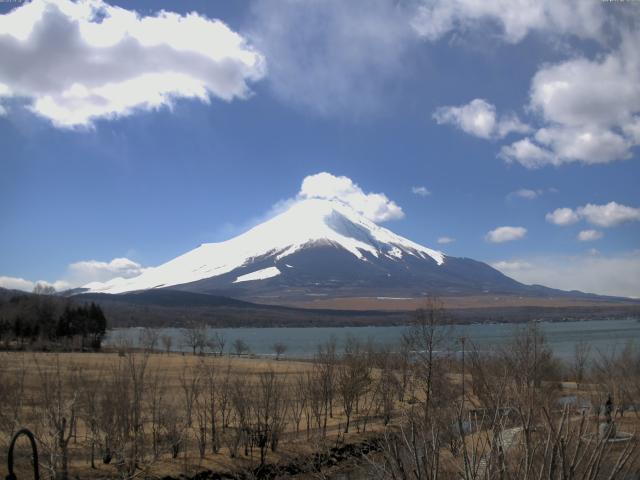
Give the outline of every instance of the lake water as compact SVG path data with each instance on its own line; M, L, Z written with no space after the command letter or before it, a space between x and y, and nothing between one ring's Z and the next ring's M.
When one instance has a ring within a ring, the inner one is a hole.
M247 343L252 354L263 356L273 355L272 345L277 342L282 342L288 347L284 356L288 358L310 358L315 354L318 345L334 337L338 340L339 347L350 334L362 341L370 340L379 345L387 345L392 348L400 342L403 334L407 332L407 327L372 327L264 328L231 328L211 329L209 333L218 332L224 334L226 341L225 351L229 351L234 340L241 339ZM566 322L541 322L540 325L553 352L560 358L572 358L577 341L585 341L590 344L592 354L607 353L621 349L630 341L640 345L640 321L636 319L612 319L610 320L593 320ZM464 336L480 350L486 350L496 348L506 344L517 330L523 328L523 324L472 324L456 326L446 332L454 339ZM142 328L127 328L110 330L107 335L105 345L113 345L124 338L136 347ZM173 339L172 351L189 351L190 347L185 344L182 330L177 328L158 329L159 335L170 335Z

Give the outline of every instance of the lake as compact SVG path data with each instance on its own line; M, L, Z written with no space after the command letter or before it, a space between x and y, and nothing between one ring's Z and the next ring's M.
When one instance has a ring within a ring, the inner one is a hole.
M393 347L399 343L408 327L381 327L371 326L369 327L251 328L227 328L211 329L209 333L218 332L224 334L226 341L225 351L229 351L234 340L241 339L247 343L252 354L263 356L273 356L272 345L278 341L287 345L286 358L310 358L315 354L318 345L334 337L338 340L339 347L350 334L362 341L372 340L375 344ZM561 358L572 358L577 341L585 341L590 344L592 354L607 353L623 348L629 341L640 345L640 320L631 319L592 320L565 322L543 322L539 324L554 354ZM464 336L480 350L496 349L509 342L515 332L524 327L522 324L471 324L455 326L449 332L453 341ZM105 345L112 346L122 339L127 339L133 346L137 346L141 328L110 329L105 340ZM185 344L182 330L178 328L157 329L160 335L170 335L173 339L172 351L189 351L190 347Z

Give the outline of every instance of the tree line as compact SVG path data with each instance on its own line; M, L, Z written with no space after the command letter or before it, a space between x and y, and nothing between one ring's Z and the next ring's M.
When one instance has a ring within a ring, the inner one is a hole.
M75 349L84 350L88 349L97 350L101 348L101 344L107 329L107 319L101 307L94 302L77 304L71 300L47 293L15 295L5 300L0 300L0 341L6 349L57 349L68 350Z

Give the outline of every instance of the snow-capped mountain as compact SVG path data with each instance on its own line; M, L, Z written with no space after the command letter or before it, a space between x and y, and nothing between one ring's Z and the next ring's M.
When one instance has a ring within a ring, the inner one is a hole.
M336 200L308 199L296 202L286 211L240 235L224 242L204 244L160 266L148 269L135 278L117 278L105 283L93 283L85 286L86 291L112 294L141 290L171 288L190 291L223 294L241 298L328 296L389 295L408 296L431 294L464 294L488 292L521 293L527 287L507 277L484 263L449 256L411 241L371 222L349 206Z

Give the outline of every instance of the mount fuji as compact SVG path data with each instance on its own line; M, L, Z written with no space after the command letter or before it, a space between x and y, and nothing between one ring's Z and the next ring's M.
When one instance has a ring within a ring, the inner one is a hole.
M86 293L107 293L112 294L167 289L220 295L263 303L288 303L320 298L370 297L381 298L415 298L429 295L450 296L487 295L522 295L530 297L568 295L576 296L579 292L564 292L544 287L521 284L484 263L467 258L453 257L406 239L374 223L350 206L338 200L304 199L296 202L286 211L234 238L223 242L204 244L160 266L147 269L135 278L117 278L104 283L90 283L81 290Z

